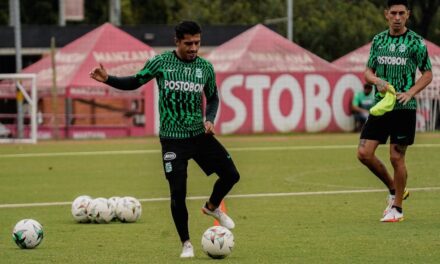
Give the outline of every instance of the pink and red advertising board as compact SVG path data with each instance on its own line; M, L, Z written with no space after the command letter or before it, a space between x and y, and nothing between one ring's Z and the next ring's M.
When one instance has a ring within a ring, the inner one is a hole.
M221 102L216 124L217 131L222 134L241 133L312 132L320 132L351 131L353 127L353 120L349 108L351 98L354 91L362 88L362 83L352 74L348 74L262 25L257 25L213 50L207 58L213 63L217 76L217 83L220 92Z
M221 134L240 133L264 133L291 132L349 131L353 130L353 122L349 107L354 88L352 84L357 80L354 75L328 72L294 73L286 72L282 73L249 73L219 74L217 79L221 93L221 105L217 120L216 127Z

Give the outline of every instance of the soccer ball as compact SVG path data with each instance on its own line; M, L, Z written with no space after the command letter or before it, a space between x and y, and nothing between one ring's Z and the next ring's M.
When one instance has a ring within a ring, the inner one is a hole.
M231 231L225 227L219 226L214 226L207 229L203 234L201 243L203 251L210 257L214 259L221 259L227 257L231 253L234 246L234 237Z
M20 248L25 249L31 249L36 247L42 242L43 238L43 232L42 225L36 221L32 219L23 219L18 222L15 226L13 230L12 237L14 241Z
M136 198L127 196L119 199L116 208L116 215L118 219L122 222L136 222L140 217L142 212L142 208L140 203Z
M87 209L88 217L92 222L97 223L109 223L112 219L112 212L109 204L107 199L105 198L95 198L90 202L88 207Z
M116 211L116 207L118 202L120 198L120 197L115 196L108 198L108 202L110 206L112 215L112 220L117 220Z
M91 221L88 217L87 211L87 207L92 200L91 196L83 195L78 197L73 201L71 209L71 213L75 221L76 221L80 223L85 223Z

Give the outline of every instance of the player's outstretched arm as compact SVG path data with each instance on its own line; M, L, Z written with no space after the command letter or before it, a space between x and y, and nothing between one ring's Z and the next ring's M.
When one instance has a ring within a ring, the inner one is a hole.
M106 70L102 64L101 64L97 67L93 68L89 75L91 78L97 81L105 83L111 86L120 90L134 90L138 88L142 85L136 77L134 76L118 77L109 75Z

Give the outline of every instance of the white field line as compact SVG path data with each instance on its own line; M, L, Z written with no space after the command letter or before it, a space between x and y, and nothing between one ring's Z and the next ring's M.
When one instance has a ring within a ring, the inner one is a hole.
M349 194L370 193L383 192L387 191L384 189L366 189L362 190L351 190L329 191L303 192L272 193L246 194L242 194L228 195L227 197L228 199L239 198L249 198L272 197L277 197L300 196L311 196L328 195ZM60 206L62 205L71 205L72 202L47 202L45 203L35 203L13 204L0 204L0 208L11 208L34 207ZM439 191L440 187L420 187L418 188L412 188L408 189L412 192L419 191ZM169 201L169 197L165 198L147 198L139 199L139 201L144 202L154 202ZM187 200L204 200L209 198L209 196L192 196L187 198Z
M41 157L53 157L76 156L83 156L106 155L111 155L134 154L151 154L160 153L160 149L155 149L153 150L125 150L103 151L72 152L37 153L11 154L4 154L0 155L0 159L3 158L18 158ZM319 146L290 146L268 147L244 147L226 148L231 152L261 151L275 151L298 150L321 150L332 149L330 150L339 149L353 149L357 147L357 145L323 145ZM411 148L436 148L440 147L440 144L416 144L411 146Z

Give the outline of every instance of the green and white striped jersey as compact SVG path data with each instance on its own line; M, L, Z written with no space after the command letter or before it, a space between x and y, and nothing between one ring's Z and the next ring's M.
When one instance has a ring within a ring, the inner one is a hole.
M158 85L159 93L160 138L172 138L179 139L193 137L205 132L202 110L203 94L204 93L209 104L211 98L218 100L216 81L214 70L212 64L203 58L197 57L194 61L188 62L180 60L177 56L174 51L169 51L156 56L147 61L143 69L138 72L135 76L142 85L155 77ZM217 111L218 101L216 101L213 108L206 112L206 120L213 122Z
M388 82L393 85L397 92L403 92L407 91L415 84L417 67L421 72L430 71L432 67L428 54L426 45L422 37L417 34L413 31L408 29L404 34L397 36L393 36L389 34L389 30L384 31L376 35L373 39L367 66L375 72L376 76ZM416 109L417 105L415 98L412 98L405 106L397 101L394 110L407 109ZM376 92L376 103L382 99Z

